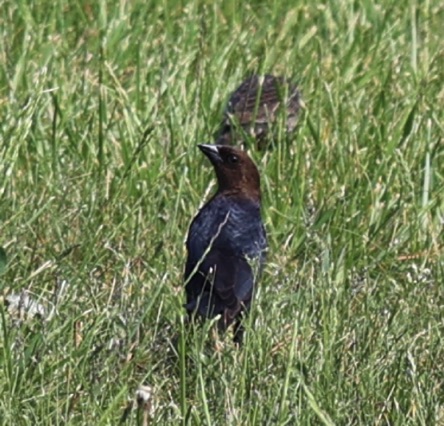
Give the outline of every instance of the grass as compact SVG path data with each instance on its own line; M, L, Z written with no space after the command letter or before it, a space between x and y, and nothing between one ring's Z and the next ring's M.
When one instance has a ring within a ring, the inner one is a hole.
M0 308L0 422L5 425L76 424L137 424L139 417L131 404L141 383L153 388L153 420L155 424L224 425L421 425L444 424L443 282L444 158L444 95L443 4L437 0L400 2L350 2L338 0L315 2L225 2L219 5L201 1L3 1L0 16L0 247L0 276L3 298L24 292L50 312L44 319L14 315L4 303ZM263 209L270 245L268 263L257 292L255 306L247 322L246 344L238 351L228 338L212 336L211 324L188 331L184 325L182 273L185 259L184 237L214 175L195 144L212 139L229 93L252 71L288 75L300 83L306 107L296 134L287 139L282 133L275 150L264 155L251 150L262 174Z

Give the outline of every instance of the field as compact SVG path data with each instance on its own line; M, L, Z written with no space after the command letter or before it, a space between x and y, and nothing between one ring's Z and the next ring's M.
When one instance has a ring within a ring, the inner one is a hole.
M3 0L0 12L0 310L0 425L108 425L145 423L183 425L444 425L444 5L440 0L357 2L343 0L252 2L81 0ZM236 348L229 336L216 335L211 323L199 328L184 325L182 274L186 255L184 241L191 219L215 188L213 170L196 145L211 141L230 93L251 73L286 75L298 83L306 103L296 132L288 138L280 131L272 151L249 150L261 173L264 219L269 239L268 259L248 322L244 347ZM140 385L152 387L151 410L137 410L136 392Z

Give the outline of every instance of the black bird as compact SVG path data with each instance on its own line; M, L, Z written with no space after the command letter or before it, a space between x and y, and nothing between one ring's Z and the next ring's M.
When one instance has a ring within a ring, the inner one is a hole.
M205 318L212 318L221 314L219 325L222 330L226 330L231 324L235 323L234 340L241 344L242 336L241 318L250 307L255 285L264 263L267 244L266 234L261 217L260 177L256 166L245 152L232 146L210 145L203 144L198 146L210 160L215 170L218 183L217 192L201 209L191 223L186 243L188 254L184 275L187 302L185 306L190 316L196 315Z
M302 104L300 92L297 86L285 78L271 75L258 76L254 75L242 83L230 96L219 131L216 134L216 144L229 145L234 145L243 141L244 132L257 140L258 148L263 149L266 145L266 139L280 114L285 114L287 132L291 132L295 129L300 109Z

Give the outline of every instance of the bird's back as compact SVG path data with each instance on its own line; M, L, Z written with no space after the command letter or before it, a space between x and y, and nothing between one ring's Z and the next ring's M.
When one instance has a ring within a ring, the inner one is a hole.
M289 133L294 129L297 123L298 114L301 106L300 93L296 85L292 84L284 78L271 75L259 76L255 75L245 80L230 96L221 127L217 135L218 143L225 143L230 144L235 136L237 126L241 128L248 134L259 139L266 136L270 126L276 119L279 111L283 112L286 116L286 128Z
M252 294L255 277L264 261L267 244L264 227L261 219L259 203L247 199L227 197L220 195L215 197L202 208L191 224L187 241L188 257L185 270L185 275L187 299L187 308L190 312L197 307L197 300L200 296L204 301L201 305L199 311L202 315L211 316L218 314L226 305L235 303L236 299L240 302L249 302Z

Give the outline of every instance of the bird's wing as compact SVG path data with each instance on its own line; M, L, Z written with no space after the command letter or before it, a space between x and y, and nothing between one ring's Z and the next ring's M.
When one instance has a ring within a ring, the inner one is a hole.
M190 226L186 244L188 255L186 267L185 278L191 273L198 263L202 261L205 256L214 245L219 235L223 232L229 217L229 206L219 202L219 200L214 200L214 202L207 203L199 212L192 222Z
M230 316L234 318L240 311L243 305L249 306L253 291L254 281L254 273L249 263L245 258L237 257L227 254L220 250L212 248L199 266L195 274L192 275L186 287L187 295L187 309L193 311L199 303L199 313L204 316L213 316L224 313L227 310L231 312Z
M227 254L220 250L215 249L210 252L205 261L205 266L211 275L214 292L227 307L234 308L240 302L251 299L254 278L252 269L248 262L245 258Z
M201 267L201 272L206 271L208 280L210 284L207 293L212 292L210 312L214 315L229 312L229 318L233 319L242 309L243 305L249 306L252 297L254 281L253 271L245 258L235 257L217 249L210 251ZM208 310L204 303L201 307Z

